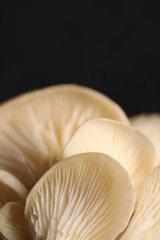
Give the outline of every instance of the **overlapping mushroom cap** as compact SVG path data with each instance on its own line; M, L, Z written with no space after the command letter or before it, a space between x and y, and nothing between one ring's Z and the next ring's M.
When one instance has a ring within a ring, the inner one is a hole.
M138 191L143 183L148 174L153 170L156 165L155 154L154 148L152 144L142 133L131 127L115 121L107 119L95 119L87 122L81 126L79 128L73 136L67 145L64 153L65 157L80 153L89 152L101 152L107 154L111 156L122 164L129 174L132 180L135 190Z
M0 108L0 168L9 171L17 177L30 189L43 173L56 162L63 158L63 151L66 144L79 125L90 119L98 117L111 118L128 123L128 119L123 111L119 106L107 97L95 91L85 87L73 85L60 85L26 94L3 104Z
M126 227L133 212L135 203L135 194L129 177L127 173L119 163L107 155L99 153L86 153L70 157L59 163L46 172L36 184L28 195L25 207L25 215L23 215L24 207L24 203L9 203L4 206L0 212L1 234L9 240L17 240L32 239L51 240L55 239L60 240L103 240L107 239L114 240ZM26 229L26 221L28 227Z
M25 217L31 239L51 240L55 239L60 240L103 240L107 239L114 240L125 229L134 210L135 198L135 194L129 177L127 173L119 163L107 155L99 153L86 153L70 157L59 163L46 172L44 176L39 180L28 195L25 207ZM23 205L20 206L19 218L16 219L13 213L9 218L7 213L18 206L17 204L10 204L10 208L4 208L0 216L0 221L5 223L10 222L12 217L15 221L12 226L12 230L17 238L14 240L21 240L24 238L19 238L21 232L22 237L27 235L24 225L24 219L21 224L19 220L23 215ZM3 223L1 227L3 236L7 237L6 225ZM6 238L10 240L11 238Z

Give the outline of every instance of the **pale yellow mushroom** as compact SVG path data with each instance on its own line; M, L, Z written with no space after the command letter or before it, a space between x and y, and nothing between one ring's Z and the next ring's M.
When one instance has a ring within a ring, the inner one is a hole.
M0 209L0 239L9 240L29 240L31 239L28 233L25 222L24 215L24 209L25 205L24 202L10 202L6 204Z
M8 202L12 201L21 200L25 200L28 194L28 191L26 187L14 176L10 173L4 170L0 169L0 208Z
M75 154L87 152L101 152L109 155L115 159L122 164L122 166L126 169L130 176L134 187L137 192L143 183L148 174L153 170L156 165L155 154L155 150L151 142L139 131L134 128L112 120L106 119L95 119L87 122L81 126L79 128L68 143L64 152L64 156L67 157Z
M107 97L100 93L86 87L67 84L69 85L63 85L55 86L25 94L19 97L5 103L0 106L0 168L9 171L17 177L30 189L43 173L56 162L63 158L63 154L64 148L72 135L80 125L90 119L99 117L106 118L111 118L129 124L129 121L122 109L117 104Z
M135 194L129 176L122 166L116 161L107 155L99 153L84 153L67 158L53 167L45 173L32 189L27 198L25 209L25 217L30 234L32 239L49 240L105 240L114 240L127 226L134 209L135 201Z
M154 145L156 149L157 165L160 165L160 114L158 113L152 113L150 114L142 114L132 117L131 120L132 125L141 131L151 140Z
M123 240L159 240L160 238L160 167L156 167L151 174L146 180L139 194L136 207L135 212L129 225L127 229L124 233L120 239Z

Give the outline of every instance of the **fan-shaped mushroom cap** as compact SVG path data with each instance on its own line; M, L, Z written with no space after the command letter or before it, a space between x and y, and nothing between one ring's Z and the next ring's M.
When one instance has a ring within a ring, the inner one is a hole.
M25 206L24 202L10 202L6 204L0 209L0 238L10 240L30 240L30 236L28 235L24 218L24 206Z
M156 113L151 113L153 114L143 114L132 117L131 120L132 125L141 131L151 140L154 145L156 149L157 161L157 165L160 165L160 114Z
M138 198L137 203L136 209L132 219L127 229L121 239L122 240L136 240L134 239L143 240L159 240L160 238L160 167L157 167L146 180L141 190Z
M132 180L134 188L138 191L143 182L146 177L153 169L156 165L154 148L152 144L142 133L131 127L115 121L107 119L95 119L87 122L81 126L79 128L68 143L64 152L64 156L67 157L76 154L87 152L101 152L111 156L112 157L122 164L129 174Z
M21 200L25 200L28 194L28 191L24 185L14 176L10 173L4 170L1 170L0 168L0 208L8 202L12 201Z
M25 215L29 231L31 234L32 239L50 240L54 239L61 240L103 240L107 239L114 240L117 235L125 229L134 210L135 196L130 179L127 173L121 165L110 157L104 154L98 153L86 153L73 156L64 160L53 167L45 173L32 189L26 200Z
M55 86L29 93L7 102L0 106L0 168L4 169L9 171L19 178L28 188L32 187L42 174L57 161L63 158L63 151L66 144L79 125L90 119L98 117L111 118L128 123L130 122L121 108L117 104L107 97L95 91L88 88L74 85L62 85L58 86Z

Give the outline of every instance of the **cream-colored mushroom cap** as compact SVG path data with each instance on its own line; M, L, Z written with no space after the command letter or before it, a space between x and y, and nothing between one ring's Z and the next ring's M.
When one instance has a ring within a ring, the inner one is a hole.
M127 229L121 239L122 240L158 240L160 239L160 167L156 167L151 174L146 180L141 190L138 198L137 203L136 209L132 219Z
M65 240L113 240L125 229L134 210L135 198L135 194L129 177L127 173L121 165L110 157L104 154L98 153L86 153L70 157L59 163L46 172L36 184L27 197L25 209L25 216L30 234L32 239Z
M129 121L122 109L117 104L107 97L100 93L85 87L74 85L59 85L40 90L30 93L28 93L5 103L0 106L0 168L7 170L16 176L30 189L43 173L56 162L63 158L63 151L66 144L79 125L90 119L98 117L106 118L106 117L115 119L129 124Z
M135 129L131 127L115 121L107 119L95 119L87 122L81 126L79 128L68 143L64 152L64 156L67 157L75 154L87 152L101 152L109 155L115 159L122 164L129 174L131 178L134 187L137 192L147 175L151 172L156 165L155 154L154 148L151 142L142 133Z
M142 114L132 117L131 120L132 125L141 131L151 140L154 145L156 149L157 161L157 165L160 165L160 114L156 113L153 113L149 114Z
M27 231L24 216L24 209L25 205L24 202L10 202L6 204L0 209L0 239L15 240L30 240L30 237Z
M12 201L21 200L25 200L28 194L28 191L24 185L14 176L10 173L4 170L0 169L0 208L8 202Z

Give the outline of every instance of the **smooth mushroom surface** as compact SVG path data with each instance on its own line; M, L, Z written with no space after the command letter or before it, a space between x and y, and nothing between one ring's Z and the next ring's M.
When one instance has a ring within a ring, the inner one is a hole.
M8 101L0 106L0 168L10 172L21 180L29 190L32 187L44 172L59 160L63 159L63 151L68 141L80 125L88 120L99 117L106 118L111 118L129 124L129 120L121 108L113 101L104 95L96 91L89 88L76 85L69 84L67 85L62 85L54 86L28 93Z
M0 169L0 208L8 202L19 200L25 200L28 194L28 191L26 187L14 176L10 173L4 170Z
M122 237L121 240L136 240L134 239L141 240L159 240L160 238L160 167L156 167L151 174L146 180L140 192L137 202L135 212L128 227Z
M132 125L144 133L152 142L156 149L157 166L160 165L160 114L158 113L152 113L148 114L142 114L135 116L134 116L131 118L130 118Z
M109 155L115 159L126 169L128 173L131 178L134 188L138 192L145 179L148 175L154 168L156 166L155 151L154 147L147 137L139 131L132 127L126 125L122 123L107 119L95 119L87 122L80 126L76 133L72 137L66 147L64 152L64 156L66 157L81 153L90 152L100 152Z
M0 210L0 239L15 240L31 240L27 230L24 218L24 209L25 205L24 202L19 202L21 201L17 202L10 202L6 204Z
M25 209L25 217L29 232L31 235L31 239L50 240L56 239L57 240L107 240L114 240L127 226L133 212L135 203L135 194L128 174L120 164L109 156L99 153L83 153L67 158L63 161L57 164L45 173L32 189L27 198Z

